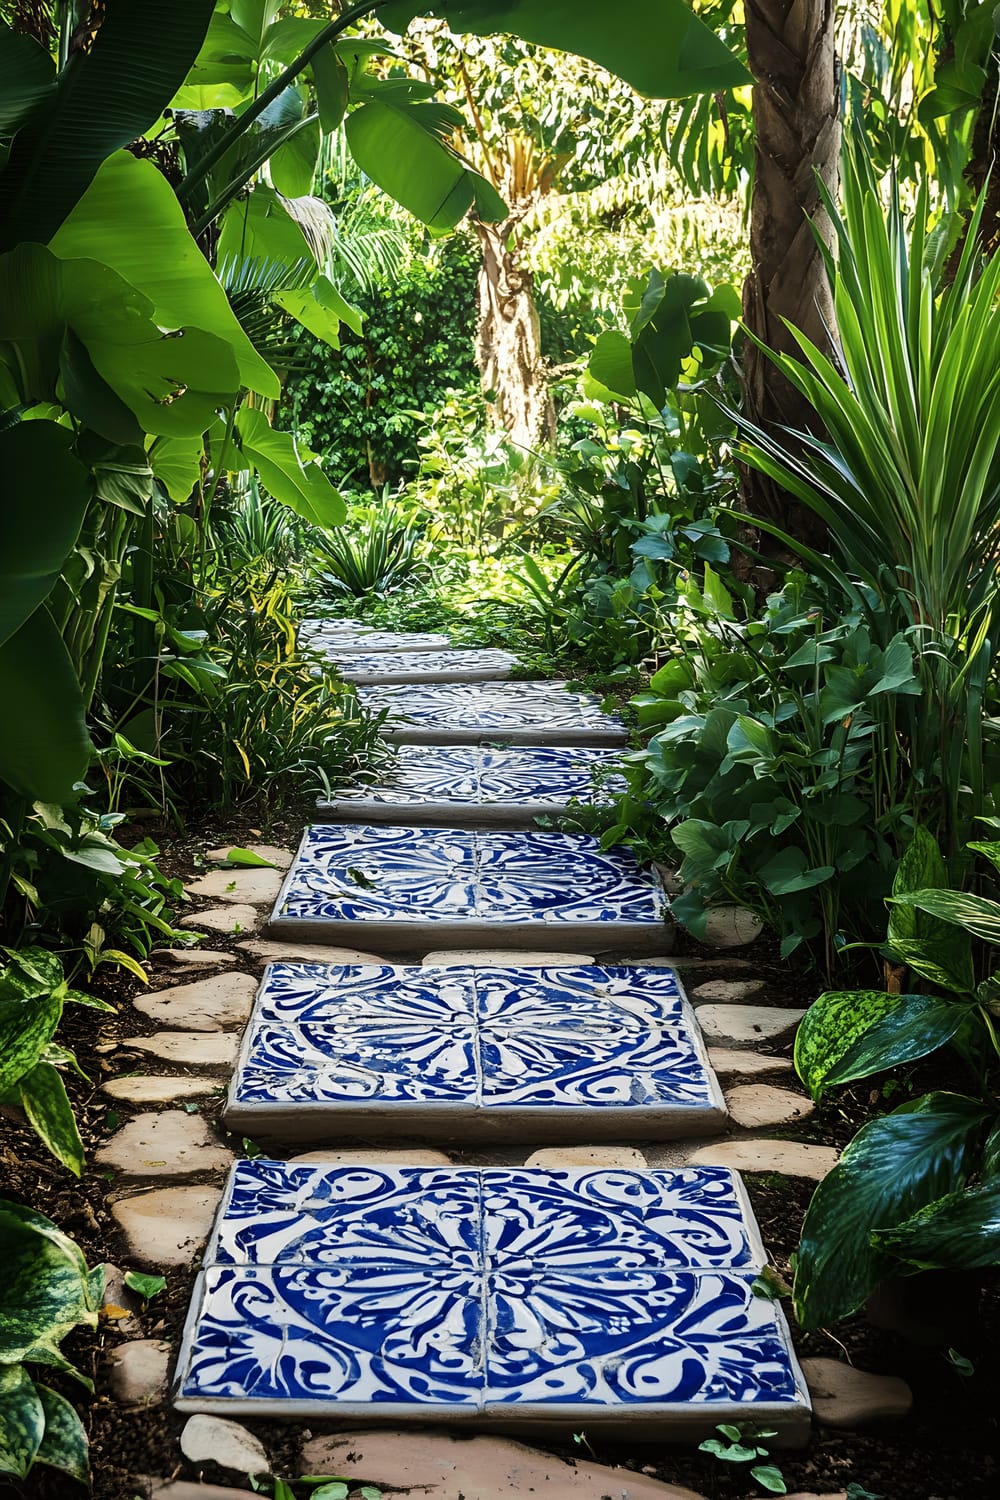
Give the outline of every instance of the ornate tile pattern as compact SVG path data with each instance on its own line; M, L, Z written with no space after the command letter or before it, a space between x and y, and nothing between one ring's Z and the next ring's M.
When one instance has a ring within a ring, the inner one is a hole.
M342 622L336 622L336 628L328 628L333 622L315 622L315 628L309 628L309 622L305 622L299 632L299 642L303 647L336 660L347 655L425 652L438 653L448 650L451 645L450 637L439 633L382 631L359 625L352 629L339 628Z
M583 834L494 832L417 828L388 825L320 825L309 827L271 915L271 931L287 937L307 929L316 934L342 930L344 924L379 923L384 936L414 928L415 924L457 932L536 933L551 926L580 928L587 924L603 924L603 936L642 939L662 947L666 936L667 900L655 874L641 869L629 850L602 850L599 839Z
M563 809L571 800L590 804L606 802L626 785L617 769L621 758L616 750L597 747L554 748L530 747L502 750L457 746L401 745L383 783L340 791L333 802L318 802L319 811L329 808L349 810L355 804L373 812L384 807L388 817L396 810L419 812L422 808L493 809L507 807L523 812L527 818L537 812Z
M721 1124L725 1107L690 1009L672 971L589 966L563 969L497 969L283 964L270 965L259 992L230 1093L226 1115L231 1130L321 1138L325 1130L371 1132L392 1120L473 1139L536 1129L542 1109L550 1126L568 1121L585 1130L693 1136Z
M728 1420L765 1420L793 1440L808 1429L808 1401L779 1306L750 1292L763 1252L738 1177L723 1168L686 1168L671 1172L465 1168L435 1169L289 1164L257 1159L234 1167L195 1292L176 1375L176 1405L183 1410L255 1411L281 1416L428 1418L485 1414L492 1420L538 1418L650 1421L659 1435Z
M363 705L373 712L387 711L389 716L384 733L403 742L443 744L500 741L550 746L603 743L624 744L628 736L616 716L604 714L594 695L567 692L563 683L521 681L362 688L359 693Z
M506 651L491 649L463 649L378 652L363 645L357 652L337 651L336 660L338 672L344 679L359 684L407 684L496 681L507 678L516 665L516 658Z

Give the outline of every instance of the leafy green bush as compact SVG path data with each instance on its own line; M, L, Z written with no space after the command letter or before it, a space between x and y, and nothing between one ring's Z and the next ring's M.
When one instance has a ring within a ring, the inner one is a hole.
M334 532L315 534L310 560L316 571L315 585L319 593L345 594L358 599L372 593L387 593L415 580L423 568L422 544L425 529L390 500L386 490L379 503L353 509L344 527Z
M945 863L932 836L918 827L895 878L885 950L889 959L910 969L920 982L917 992L841 991L822 994L803 1019L796 1038L795 1063L800 1077L817 1100L834 1085L847 1084L952 1047L970 1069L970 1093L931 1092L864 1126L813 1195L796 1258L794 1294L799 1321L807 1328L823 1327L857 1309L885 1278L933 1267L972 1269L1000 1264L1000 1105L989 1080L1000 1050L996 1026L1000 1003L1000 969L978 978L990 949L1000 946L1000 902L950 888ZM980 842L970 846L1000 869L1000 842Z
M36 1463L56 1468L83 1484L89 1483L88 1440L78 1414L62 1395L35 1380L28 1367L42 1365L59 1369L92 1390L92 1383L68 1362L58 1347L63 1338L78 1325L96 1326L104 1291L104 1268L89 1271L80 1248L45 1217L19 1204L0 1199L0 1248L4 1269L0 1297L0 1473L25 1480Z
M288 381L288 425L298 430L308 445L323 454L333 475L359 488L400 485L409 475L418 460L417 431L413 411L434 411L450 388L470 389L479 387L473 352L477 312L476 285L478 255L468 239L456 235L437 246L433 256L414 255L397 282L356 296L365 320L361 336L342 330L340 351L332 354L325 344L312 345L312 366L307 374Z
M912 823L923 790L906 778L901 750L892 733L899 705L920 693L911 646L902 634L877 647L861 610L845 613L803 574L792 574L783 592L770 597L761 618L738 618L735 600L708 566L703 591L688 581L674 617L676 643L669 659L634 702L641 726L654 731L647 748L631 758L630 787L611 838L625 838L663 854L666 836L682 856L679 873L686 890L672 902L675 914L698 936L710 905L734 901L751 907L779 931L784 957L805 943L829 973L842 932L873 937L872 918L891 883L897 850Z

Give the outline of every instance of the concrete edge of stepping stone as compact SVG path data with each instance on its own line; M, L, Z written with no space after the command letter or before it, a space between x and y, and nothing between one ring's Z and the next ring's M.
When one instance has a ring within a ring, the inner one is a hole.
M495 949L437 950L427 953L420 962L425 967L464 967L468 966L495 967L573 967L594 965L596 961L593 955L586 954L536 950Z
M415 952L434 944L440 949L451 947L462 950L495 946L498 938L513 951L522 947L537 951L540 940L556 937L566 951L592 949L596 925L591 921L566 921L547 923L541 920L515 923L413 919L351 921L347 919L295 918L273 915L266 929L269 939L276 942L286 940L301 943L311 932L319 943L334 945L349 934L361 934L370 945L391 954ZM673 926L667 923L608 922L600 924L610 930L599 934L610 946L627 945L634 951L647 948L650 954L667 956L674 934Z
M427 1500L455 1500L462 1494L470 1500L523 1500L532 1494L550 1500L637 1500L703 1500L696 1492L623 1468L613 1468L579 1458L571 1462L508 1438L485 1434L465 1435L446 1430L396 1431L369 1427L365 1430L310 1439L303 1447L299 1472L345 1474L347 1485L377 1484L394 1494L427 1496Z
M830 1358L813 1357L801 1359L801 1368L806 1380L816 1420L823 1426L848 1430L884 1420L902 1420L910 1415L914 1402L912 1390L902 1378L859 1370L843 1361Z
M391 743L400 744L439 746L480 745L528 746L560 748L594 748L627 746L629 738L628 731L621 727L577 729L548 727L490 729L477 726L423 726L397 717L387 719L380 732L382 737Z
M346 799L326 801L319 799L315 804L317 814L323 819L341 823L397 824L419 828L427 824L449 828L488 829L492 828L522 832L537 831L536 820L542 817L558 817L569 811L569 802L525 802L493 803L417 802L406 804Z

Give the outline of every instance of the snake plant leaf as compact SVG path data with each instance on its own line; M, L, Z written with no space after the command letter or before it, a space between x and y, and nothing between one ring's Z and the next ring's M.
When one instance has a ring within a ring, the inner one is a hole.
M231 345L243 385L272 399L281 395L278 377L253 346L234 314L223 289L191 235L173 189L153 164L121 151L104 162L84 196L49 243L51 251L62 260L87 259L104 263L151 302L156 323L164 329L199 328Z
M104 160L152 127L183 82L198 53L214 11L214 0L147 0L139 7L126 0L109 0L97 11L89 47L74 50L51 93L47 93L15 136L0 184L0 250L28 241L47 242L88 187Z
M585 56L626 81L639 92L655 98L682 98L700 92L718 92L751 82L749 73L708 27L680 0L620 0L611 12L604 0L437 0L429 5L418 0L396 0L379 11L379 20L393 32L403 33L416 16L430 14L445 20L452 32L485 35L504 33L518 36L532 43Z
M76 784L84 778L93 750L86 726L84 707L79 681L59 631L43 604L0 648L0 700L8 706L0 747L0 779L29 800L67 805L74 800Z
M84 1148L63 1080L57 1069L48 1062L40 1061L19 1080L18 1087L21 1103L30 1124L52 1155L77 1177L81 1175L85 1161Z
M35 1457L35 1462L45 1464L68 1474L82 1484L89 1483L89 1445L86 1433L80 1418L73 1406L60 1394L43 1385L37 1385L36 1391L42 1405L45 1422L43 1436Z
M0 473L4 475L5 502L0 511L0 646L16 632L48 596L79 535L89 497L88 473L73 453L73 432L46 419L23 422L0 433ZM45 495L45 526L38 525L38 494Z
M826 991L809 1007L795 1034L794 1064L799 1077L815 1101L821 1099L829 1085L829 1074L860 1038L884 1017L894 1012L903 1000L903 996L872 990Z
M817 1188L805 1217L797 1259L794 1290L796 1314L804 1329L826 1327L859 1308L885 1276L894 1274L898 1262L872 1242L874 1234L900 1225L920 1209L960 1187L978 1159L977 1143L989 1114L982 1102L962 1095L937 1092L926 1096L866 1125L845 1150L839 1163Z
M875 1232L873 1239L876 1247L914 1267L927 1268L972 1269L1000 1264L1000 1176L995 1175L961 1191L949 1194L923 1208L896 1226Z
M11 1368L0 1367L0 1474L12 1475L20 1479L26 1478L34 1462L43 1438L45 1423L44 1408L32 1380L22 1365Z

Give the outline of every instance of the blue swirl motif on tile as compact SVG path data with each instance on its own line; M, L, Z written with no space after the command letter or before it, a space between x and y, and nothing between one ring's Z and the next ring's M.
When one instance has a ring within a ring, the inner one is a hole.
M402 1025L446 1026L475 1021L475 993L472 969L453 969L439 974L422 966L356 965L331 966L305 963L280 963L271 965L254 1007L254 1020L284 1021L294 1025L328 1022L396 1022Z
M501 679L516 665L516 658L508 652L493 648L446 648L416 652L380 651L376 648L366 650L363 646L338 652L338 668L344 677L382 675L393 674L414 682L426 681L428 677L454 671L460 677L465 672L494 673Z
M211 1244L208 1257L222 1263L264 1264L292 1262L318 1265L352 1262L407 1263L441 1270L478 1264L481 1256L481 1183L475 1170L299 1165L259 1159L237 1163L217 1235Z
M432 802L462 805L539 802L562 806L571 798L583 802L607 801L612 792L625 789L624 777L610 774L620 761L620 752L598 748L528 748L500 751L469 747L403 746L380 784L356 786L336 793L337 802L367 802L403 806L416 802ZM600 773L600 783L595 783L594 772Z
M464 833L446 829L318 825L308 830L281 907L281 915L300 920L427 920L522 922L660 922L664 905L663 891L653 875L640 869L629 850L601 851L599 840L585 835L502 833Z
M651 1030L684 1026L687 1018L676 976L672 970L590 966L529 969L515 967L476 971L475 984L478 1011L481 1021L492 1028L565 1029L580 1034L592 1033L604 1037L618 1029Z
M569 1169L541 1174L532 1169L484 1169L483 1176L484 1263L496 1270L531 1268L539 1274L570 1271L585 1278L603 1276L605 1269L620 1271L648 1268L727 1268L752 1266L760 1257L759 1248L750 1244L743 1205L728 1168L698 1167L660 1173L623 1169L595 1170Z
M502 682L479 684L445 684L367 688L359 689L360 700L372 711L389 710L391 718L414 724L492 729L516 729L532 722L549 729L611 728L619 724L619 719L602 713L598 700L589 694L572 694L557 686L532 682Z
M466 1102L476 1093L480 1054L473 1025L448 1027L371 1021L334 1027L306 1025L292 1028L267 1022L253 1029L250 1062L241 1074L239 1099L271 1104L304 1101L402 1103L431 1103Z
M692 1049L689 1036L682 1033L625 1033L614 1039L572 1035L561 1029L533 1034L518 1031L505 1034L498 1028L481 1037L482 1104L492 1108L572 1106L603 1107L709 1105L712 1096L706 1068Z
M234 1398L478 1406L482 1387L481 1278L475 1269L442 1270L376 1265L317 1268L312 1266L214 1267L207 1270L196 1344L181 1386L183 1396L214 1399Z
M639 1271L616 1274L609 1269L596 1278L501 1271L488 1278L489 1323L486 1342L486 1403L615 1405L624 1403L797 1402L799 1398L786 1347L776 1333L773 1305L751 1294L752 1273Z

